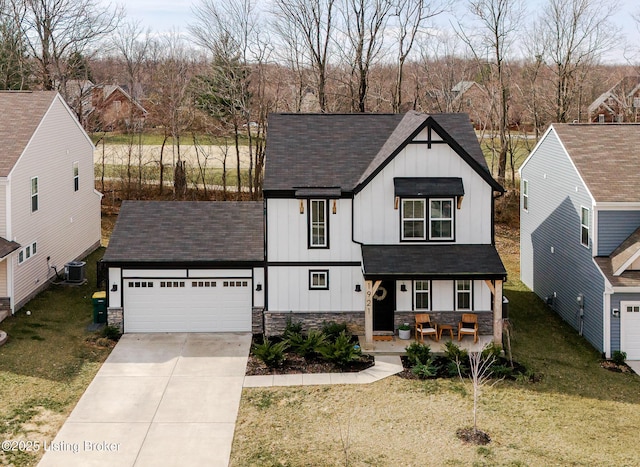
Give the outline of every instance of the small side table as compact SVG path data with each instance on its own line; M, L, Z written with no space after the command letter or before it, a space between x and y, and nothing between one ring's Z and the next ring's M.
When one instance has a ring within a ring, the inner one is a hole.
M452 325L444 324L439 324L438 327L438 339L439 341L442 337L443 330L446 331L448 330L450 334L451 339L454 340L453 327Z

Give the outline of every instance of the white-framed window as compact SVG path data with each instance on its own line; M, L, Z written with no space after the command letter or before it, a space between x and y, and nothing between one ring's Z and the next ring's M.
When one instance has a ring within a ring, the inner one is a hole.
M309 270L309 289L314 290L329 290L329 270Z
M38 211L39 205L39 196L38 177L32 177L31 180L31 212L35 212Z
M456 301L455 305L457 310L462 310L464 311L472 309L472 285L471 280L467 279L462 280L456 280L455 283L456 294L455 295Z
M77 162L79 161L73 162L73 181L74 191L78 192L79 188L79 162Z
M426 204L424 199L403 199L402 204L401 219L402 217L401 230L401 240L426 240L426 234L425 205Z
M415 280L414 283L414 306L415 310L430 310L430 280Z
M429 238L436 240L452 240L454 236L453 205L453 199L431 199L429 208L430 230Z
M38 243L34 242L21 249L18 253L18 264L21 264L37 254L37 244Z
M589 236L590 214L589 209L585 207L581 207L581 244L587 247L589 246Z
M524 211L528 213L528 189L529 187L528 180L524 179L522 181L522 206Z
M309 248L328 248L329 245L328 240L327 217L327 200L309 200Z
M626 306L626 312L629 313L640 313L640 306L634 305L632 306Z

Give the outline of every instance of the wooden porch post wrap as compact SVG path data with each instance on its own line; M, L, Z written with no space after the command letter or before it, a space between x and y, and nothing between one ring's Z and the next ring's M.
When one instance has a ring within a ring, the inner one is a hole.
M371 350L374 348L373 341L373 296L377 290L381 283L381 281L376 281L375 284L370 280L365 280L365 350Z
M503 284L503 280L495 280L495 291L493 295L494 299L493 310L494 319L493 324L493 333L494 337L493 338L494 344L502 346L502 306Z

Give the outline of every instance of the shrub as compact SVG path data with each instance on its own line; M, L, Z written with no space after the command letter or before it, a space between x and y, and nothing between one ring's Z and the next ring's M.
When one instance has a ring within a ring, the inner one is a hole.
M290 317L288 317L286 321L285 329L283 333L283 337L288 340L290 336L296 334L301 335L302 333L302 323L299 322L293 323Z
M409 324L407 323L403 323L397 328L400 330L406 331L410 331L411 328Z
M434 358L429 358L423 363L420 362L414 365L411 370L413 373L423 379L430 378L437 376L438 368L434 363Z
M431 351L429 346L415 341L405 348L407 358L412 365L425 364L431 357Z
M106 326L100 330L100 337L101 337L114 341L118 341L121 335L119 328L114 326L106 325L108 326Z
M346 331L342 331L333 342L328 342L319 349L323 358L338 365L338 366L343 367L356 360L361 356L361 351L359 347L354 345L351 341L351 336Z
M274 368L282 365L285 357L284 353L288 346L288 341L282 341L277 343L273 343L267 338L265 338L263 343L254 345L253 354L269 368Z
M307 359L317 355L322 347L327 344L327 337L320 331L312 330L305 336L298 334L292 334L288 340L290 348L297 354Z
M626 352L625 352L617 350L612 353L612 357L611 360L617 365L625 365L625 360L627 359L627 355Z
M482 357L485 359L490 358L492 355L496 361L498 361L502 354L502 348L494 343L495 342L491 342L483 348L482 353Z
M499 378L510 378L513 376L514 370L510 367L506 365L493 365L490 370L492 374L492 377Z
M462 349L457 345L451 341L447 341L445 344L445 356L449 359L453 361L457 359L461 362L466 362L468 359L468 350Z
M331 321L333 322L325 323L323 324L322 333L330 340L334 341L343 333L347 333L348 331L346 323L338 323Z

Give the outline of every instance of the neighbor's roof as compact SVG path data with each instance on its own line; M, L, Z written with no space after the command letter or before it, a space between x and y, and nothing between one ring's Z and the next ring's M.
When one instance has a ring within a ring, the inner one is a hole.
M233 202L124 201L103 260L110 263L191 263L260 262L264 260L263 202Z
M399 278L404 277L445 278L505 278L507 273L496 249L493 245L481 244L461 244L439 245L414 244L412 245L362 245L363 268L365 277L373 276L382 277L394 276Z
M640 271L634 270L622 272L624 273L616 277L613 273L611 258L609 257L596 257L594 260L612 287L640 287Z
M443 138L448 138L456 150L496 189L502 190L490 175L483 154L468 116L464 114L436 114L432 115L411 111L404 115L394 114L270 114L269 119L269 130L266 149L266 161L264 191L289 191L307 187L338 187L343 192L350 192L363 185L424 127L429 123L444 133Z
M52 104L57 95L56 91L0 91L0 176L8 176L24 150L44 116Z
M4 258L8 255L21 247L21 245L14 241L10 241L0 237L0 258Z
M626 263L629 263L635 260L640 252L640 228L638 228L610 255L613 272L614 274L619 275L621 271L620 270L624 267Z
M640 144L640 124L553 124L552 126L591 193L597 202L640 202L640 169L638 151Z

